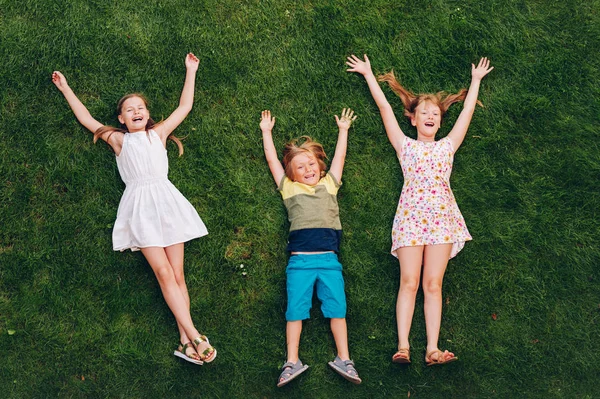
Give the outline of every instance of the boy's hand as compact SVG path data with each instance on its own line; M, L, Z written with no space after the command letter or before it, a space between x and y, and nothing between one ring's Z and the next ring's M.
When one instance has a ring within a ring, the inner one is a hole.
M340 130L341 129L348 130L350 127L353 121L356 120L357 116L358 115L354 115L354 111L353 111L349 108L344 108L341 115L342 115L340 119L336 114L335 116L336 122Z
M270 110L263 110L261 114L261 118L260 127L262 132L271 132L274 126L275 122L275 117L271 117L271 113Z
M195 72L197 71L199 64L199 59L192 53L188 53L186 56L185 63L186 69Z
M62 91L67 88L69 87L66 79L62 73L58 71L54 71L52 74L52 81L59 90Z

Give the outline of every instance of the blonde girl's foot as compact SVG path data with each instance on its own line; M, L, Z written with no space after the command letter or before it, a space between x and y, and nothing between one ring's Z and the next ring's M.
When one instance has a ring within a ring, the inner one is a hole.
M214 361L217 355L217 351L216 348L212 347L207 337L203 335L201 335L194 339L192 343L198 354L201 361L208 363Z
M410 356L410 349L408 348L400 348L392 357L392 362L402 364L409 364L411 363Z
M437 348L426 353L425 360L427 366L446 364L457 360L459 359L452 353L446 350L443 352Z
M188 343L180 344L174 352L174 355L184 360L197 365L202 365L203 363L198 354L194 348L191 342L186 342Z

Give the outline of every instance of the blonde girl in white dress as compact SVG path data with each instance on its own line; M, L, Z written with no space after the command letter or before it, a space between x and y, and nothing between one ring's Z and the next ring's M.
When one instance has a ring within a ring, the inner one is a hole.
M187 361L200 365L214 360L218 351L210 345L207 337L199 333L193 323L190 313L190 301L184 275L184 242L207 234L206 227L193 207L168 179L168 161L166 153L166 141L169 137L177 143L181 155L183 151L181 144L171 133L185 118L192 109L196 74L200 60L190 52L185 59L186 75L179 105L168 118L157 124L151 119L145 98L137 93L126 95L118 102L117 113L122 129L104 125L94 119L69 86L63 74L58 71L53 72L52 81L64 96L79 122L94 134L94 142L99 138L105 141L115 152L118 169L126 187L120 202L113 231L113 249L119 251L129 249L133 251L140 250L154 271L164 297L177 322L180 336L180 344L174 354Z

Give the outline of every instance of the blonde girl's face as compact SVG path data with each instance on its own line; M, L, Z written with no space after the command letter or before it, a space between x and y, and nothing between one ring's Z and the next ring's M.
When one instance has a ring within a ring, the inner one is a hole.
M128 131L132 133L146 130L145 129L150 116L146 104L142 98L134 96L124 101L121 109L121 113L118 117L120 123L126 125Z
M413 118L411 116L411 124L417 128L418 135L427 138L434 138L441 125L442 115L440 108L430 101L423 101L416 107Z
M293 181L309 185L314 186L319 182L321 174L320 166L316 158L310 153L301 153L293 158L290 163L293 174Z

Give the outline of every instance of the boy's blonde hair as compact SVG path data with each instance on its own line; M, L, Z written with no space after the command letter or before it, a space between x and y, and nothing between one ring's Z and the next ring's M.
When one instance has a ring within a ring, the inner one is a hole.
M414 118L415 114L415 109L423 102L428 101L439 107L443 118L443 116L451 105L460 101L464 101L467 94L467 89L461 89L457 94L448 94L442 91L434 94L422 94L416 95L405 88L397 81L393 71L393 70L385 74L377 77L380 82L387 82L392 90L399 96L405 108L404 115L410 118ZM483 106L481 102L477 101L480 106Z
M105 125L97 129L94 133L93 142L96 143L98 139L105 133L110 132L109 137L106 139L107 143L111 135L115 132L127 133L126 126L122 123L120 128L116 128L111 126L107 126ZM124 102L130 98L137 97L141 99L148 110L148 102L144 95L140 93L131 93L124 96L118 101L117 106L117 115L121 115ZM183 155L183 147L180 139L175 136L172 133L167 137L176 143L179 151L179 156ZM149 117L145 128L147 132L155 126L156 124L153 119Z
M308 136L301 136L300 139L295 139L286 144L283 153L283 163L285 174L289 179L293 180L294 175L291 166L292 159L296 156L303 153L307 153L315 157L319 165L321 174L320 177L324 177L326 174L327 165L324 161L327 157L322 145L319 143L314 141ZM298 140L303 140L299 145Z

